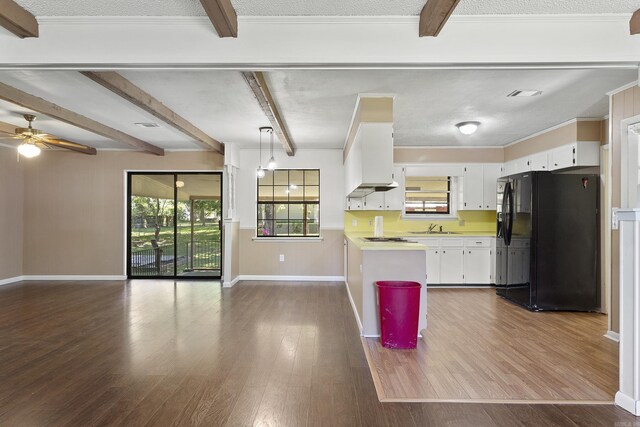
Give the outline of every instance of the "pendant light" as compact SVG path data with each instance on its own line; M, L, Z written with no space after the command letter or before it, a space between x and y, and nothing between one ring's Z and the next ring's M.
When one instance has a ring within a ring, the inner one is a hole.
M273 171L276 167L277 166L275 160L273 152L274 137L273 132L273 128L268 128L267 132L269 132L270 136L270 158L267 165L267 169L271 171Z
M264 178L266 173L265 169L263 168L261 164L262 160L262 135L265 130L269 128L267 127L260 127L259 130L260 135L259 140L259 166L258 166L256 174L259 179Z

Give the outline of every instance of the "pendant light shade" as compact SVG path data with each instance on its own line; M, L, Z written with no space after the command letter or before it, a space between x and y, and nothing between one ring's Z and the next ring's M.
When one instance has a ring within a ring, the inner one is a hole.
M273 150L274 138L273 134L273 130L272 128L268 128L267 132L269 132L270 138L270 158L267 165L267 169L271 171L275 169L277 165L274 157Z
M256 172L256 177L261 178L265 177L266 173L265 169L262 166L262 138L263 132L267 132L273 129L270 127L260 127L259 130L259 165ZM270 158L269 163L270 164L271 163L271 159Z

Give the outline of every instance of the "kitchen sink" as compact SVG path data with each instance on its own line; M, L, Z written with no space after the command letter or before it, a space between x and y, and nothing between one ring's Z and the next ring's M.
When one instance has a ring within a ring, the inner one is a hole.
M447 231L430 231L432 232L426 231L411 231L408 233L412 234L429 235L452 235L463 234L459 232Z

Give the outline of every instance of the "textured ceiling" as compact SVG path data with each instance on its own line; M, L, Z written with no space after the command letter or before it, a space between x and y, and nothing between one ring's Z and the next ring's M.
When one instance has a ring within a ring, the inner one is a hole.
M418 15L424 4L424 0L327 0L321 1L299 0L231 0L239 16L309 16L318 15L323 16L414 15ZM119 0L99 1L77 0L16 0L22 5L37 16L200 16L205 14L199 0ZM578 14L631 13L640 8L640 0L462 0L454 13L462 15L505 14Z
M358 93L388 93L396 95L394 107L394 141L396 145L407 146L427 145L432 146L501 146L574 118L600 118L608 114L608 98L605 93L632 81L637 77L637 70L371 70L367 71L279 71L269 73L269 84L295 141L312 146L343 147ZM473 136L462 136L455 127L456 122L479 120L483 126ZM517 89L532 89L544 91L541 96L529 98L508 98L507 94Z
M396 95L394 118L395 144L399 146L501 146L576 117L600 118L608 114L608 99L605 93L637 79L637 69L593 69L589 70L368 70L336 71L288 70L267 72L267 81L294 141L299 148L341 148L344 143L358 95L362 93L388 93ZM256 147L259 137L258 128L269 124L239 72L235 71L122 71L124 76L213 137L225 143L235 143L243 147ZM193 140L74 71L2 71L0 81L53 102L112 127L166 149L193 149L199 147ZM128 148L121 144L38 114L37 128L52 134L99 148ZM28 110L0 101L0 120L19 126L25 125L21 115ZM475 119L483 123L480 130L472 136L463 136L454 128L456 123ZM531 98L507 98L507 94L517 89L542 89L543 95ZM135 122L157 122L162 127L147 129L135 126Z

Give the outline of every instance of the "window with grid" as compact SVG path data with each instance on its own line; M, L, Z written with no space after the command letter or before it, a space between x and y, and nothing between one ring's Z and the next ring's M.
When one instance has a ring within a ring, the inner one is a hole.
M277 169L273 171L266 171L265 177L257 179L258 200L257 207L257 237L319 237L320 209L320 171L316 169Z
M405 214L410 215L447 214L451 214L451 177L447 176L439 177L406 177L405 186Z

